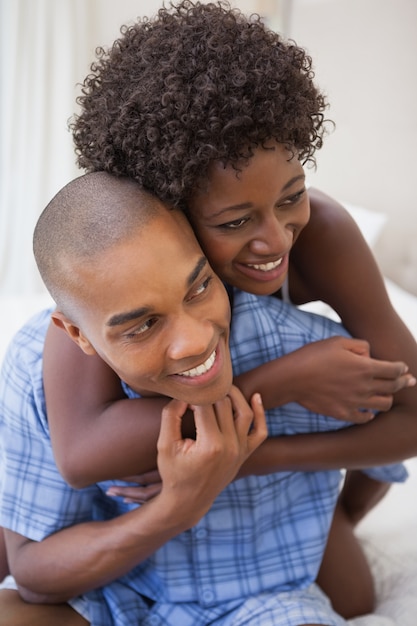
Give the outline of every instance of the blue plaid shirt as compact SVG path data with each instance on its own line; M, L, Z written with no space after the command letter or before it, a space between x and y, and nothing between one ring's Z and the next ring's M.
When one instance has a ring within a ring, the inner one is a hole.
M238 624L228 618L244 599L272 591L277 594L308 588L317 576L340 485L341 473L336 470L316 472L281 472L265 476L252 476L234 481L220 494L207 514L195 527L173 539L128 574L105 587L86 594L92 626L130 626L136 624L206 625L216 619L216 624ZM132 506L106 496L105 492L111 483L107 482L75 491L61 478L53 459L44 402L42 375L42 350L51 311L44 311L36 316L16 335L6 355L0 380L0 525L37 541L66 526L93 519L106 519L129 510ZM230 341L235 375L311 342L337 335L348 335L342 326L326 318L303 312L272 297L257 297L238 291L233 292L233 318ZM312 413L294 402L267 412L269 435L280 435L335 430L345 427L346 423ZM397 464L365 472L382 481L404 481L407 475L403 465ZM127 387L128 396L136 395ZM293 625L290 619L283 623Z

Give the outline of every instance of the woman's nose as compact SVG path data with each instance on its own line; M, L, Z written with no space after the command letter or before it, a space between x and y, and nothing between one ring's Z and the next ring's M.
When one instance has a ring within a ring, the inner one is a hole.
M249 246L252 252L261 255L282 254L289 251L293 242L293 230L287 224L280 221L275 217L268 220L264 220L251 241Z

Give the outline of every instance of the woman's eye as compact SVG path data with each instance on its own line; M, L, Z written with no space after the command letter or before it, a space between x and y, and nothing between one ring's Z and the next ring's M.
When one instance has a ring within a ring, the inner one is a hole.
M304 195L306 191L305 187L303 189L293 195L292 195L280 203L279 205L282 206L293 204L297 203Z
M249 218L240 218L220 225L220 228L227 229L237 229L246 224Z
M213 276L209 276L194 290L190 298L191 299L192 299L200 295L207 290L208 287L213 278Z

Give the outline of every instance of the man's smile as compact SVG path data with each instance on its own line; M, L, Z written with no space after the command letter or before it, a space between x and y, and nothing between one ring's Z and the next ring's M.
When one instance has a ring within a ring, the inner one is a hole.
M205 362L189 370L179 373L178 375L186 377L197 377L208 372L213 366L215 361L216 355L215 349Z

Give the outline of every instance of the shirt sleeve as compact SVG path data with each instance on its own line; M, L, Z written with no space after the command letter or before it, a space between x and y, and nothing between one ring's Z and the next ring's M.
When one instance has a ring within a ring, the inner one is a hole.
M0 525L31 539L38 541L64 527L91 519L93 498L97 492L97 486L76 491L66 483L58 471L54 460L46 415L43 388L42 365L43 344L50 317L50 311L44 311L35 317L18 332L12 341L6 354L0 376Z
M402 483L406 481L409 476L408 471L403 463L398 463L384 466L380 466L372 468L367 468L366 470L362 470L364 474L375 480L383 482L398 483Z

